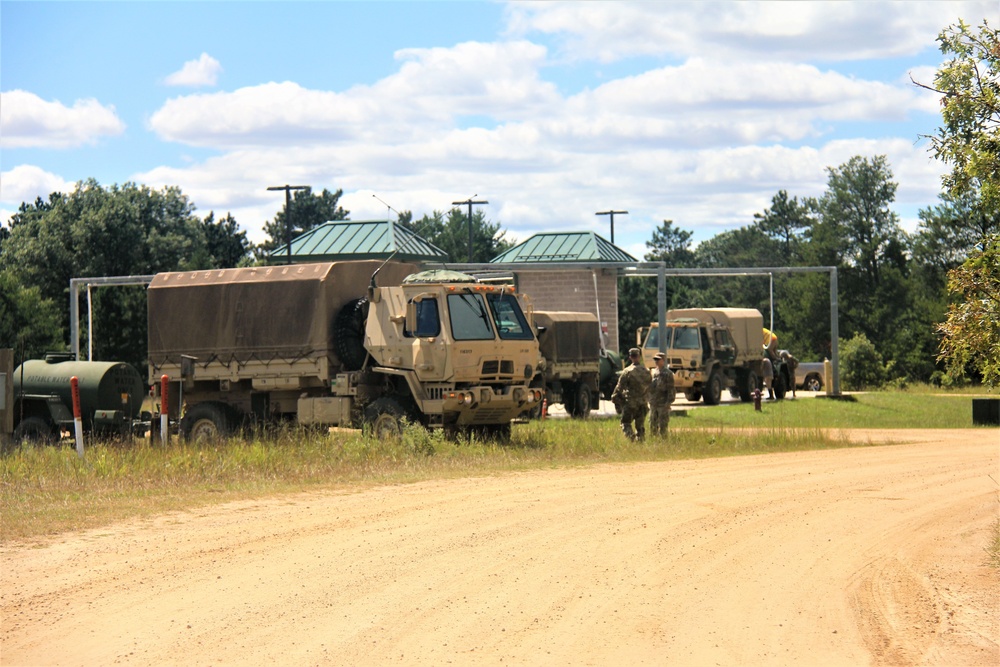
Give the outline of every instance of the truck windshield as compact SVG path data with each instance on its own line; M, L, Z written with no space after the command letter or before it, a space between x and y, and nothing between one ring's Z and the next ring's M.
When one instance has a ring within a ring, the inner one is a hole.
M672 348L674 349L693 350L700 349L699 336L699 329L694 327L676 327Z
M490 323L485 304L481 296L477 294L449 294L447 298L452 334L455 340L490 340L495 338Z
M493 312L494 322L501 339L533 339L533 334L529 327L517 300L511 293L489 293L487 299Z

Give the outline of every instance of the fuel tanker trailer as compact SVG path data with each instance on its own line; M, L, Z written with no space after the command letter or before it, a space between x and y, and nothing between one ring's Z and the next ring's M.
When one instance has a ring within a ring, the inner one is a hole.
M77 377L81 407L81 421L85 433L106 435L123 434L130 432L133 421L139 417L146 390L142 377L131 365L122 362L104 361L77 361L72 354L50 353L41 360L26 360L13 372L14 404L14 442L54 442L60 438L63 430L72 431L74 421L71 378Z
M450 271L422 271L406 262L349 261L157 274L148 288L149 380L158 387L164 374L168 376L168 411L187 439L217 439L248 425L291 423L322 427L337 426L368 427L380 436L398 432L407 421L433 429L474 429L497 438L509 434L511 421L541 402L542 390L530 387L539 346L514 287L481 283L474 277Z

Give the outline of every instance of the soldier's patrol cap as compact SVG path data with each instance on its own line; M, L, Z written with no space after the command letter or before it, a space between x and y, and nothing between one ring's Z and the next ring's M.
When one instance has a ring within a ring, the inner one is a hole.
M632 357L640 357L641 355L641 351L637 348L631 348L629 351L629 356Z
M665 358L665 355L662 353L656 353L653 357L654 360L660 360Z

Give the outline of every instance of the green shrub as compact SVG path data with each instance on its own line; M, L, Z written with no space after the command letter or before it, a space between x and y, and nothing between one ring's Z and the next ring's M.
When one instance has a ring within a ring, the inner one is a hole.
M889 375L889 366L885 364L882 357L873 344L863 333L858 333L850 341L840 341L840 367L841 379L846 390L854 390L879 389L884 386Z

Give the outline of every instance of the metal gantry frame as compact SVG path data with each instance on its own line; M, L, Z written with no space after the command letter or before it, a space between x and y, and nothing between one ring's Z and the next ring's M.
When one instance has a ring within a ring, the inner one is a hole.
M87 361L93 360L93 323L92 300L92 287L97 286L148 285L153 279L154 275L134 275L128 276L72 278L69 286L70 296L70 341L71 349L76 359L80 359L80 331L79 294L81 288L86 287L87 291L88 311L88 348Z
M596 262L534 263L445 263L433 265L460 271L484 273L512 273L518 271L538 271L615 269L619 277L657 277L658 324L662 331L666 326L666 277L734 277L769 276L771 280L770 298L771 302L770 325L773 330L773 275L778 274L809 273L828 273L830 277L830 292L832 395L840 396L839 363L839 316L837 267L829 266L807 267L768 267L700 269L667 268L663 261L626 263ZM154 275L78 278L70 279L70 328L71 348L78 360L80 351L79 290L85 286L88 293L88 360L92 360L93 348L93 325L91 291L94 286L123 285L149 285Z

